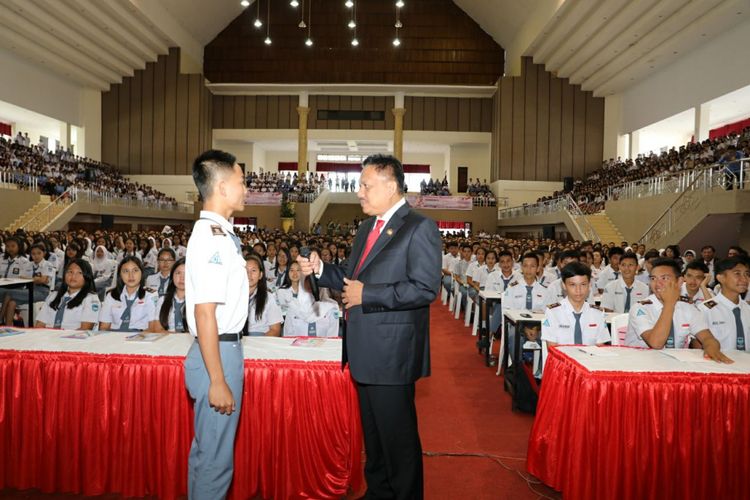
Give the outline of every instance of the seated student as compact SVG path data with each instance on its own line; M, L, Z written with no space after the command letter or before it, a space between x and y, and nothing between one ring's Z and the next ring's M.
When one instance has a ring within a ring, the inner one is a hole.
M23 244L19 238L15 237L10 237L5 242L5 250L3 255L0 259L0 278L20 278L22 271L28 266L28 259L22 253Z
M455 263L459 259L458 252L458 244L454 241L447 242L448 253L444 254L442 260L442 269L443 275L442 282L443 286L449 295L451 292L451 282L452 270Z
M547 288L544 300L545 305L559 303L565 296L564 286L561 277L550 282L546 283ZM577 250L568 250L558 253L558 264L561 276L561 271L564 267L573 262L579 262L580 254ZM593 293L590 293L589 298L593 298Z
M96 247L93 260L91 262L92 269L94 273L96 289L101 301L104 297L107 287L109 287L117 264L114 259L109 258L108 253L105 247L100 245Z
M281 247L278 252L276 259L276 264L274 268L274 274L271 289L275 290L281 287L286 280L289 266L291 259L288 249Z
M133 238L127 237L124 242L124 249L117 253L117 259L118 265L125 257L134 256L141 260L142 260L142 256L138 250L138 242Z
M503 315L508 310L516 310L539 311L544 308L544 298L546 291L546 287L537 281L537 274L539 262L539 258L537 254L529 252L522 257L521 268L521 278L510 283L503 295L501 303ZM514 341L515 329L511 326L508 331L509 349L514 345ZM520 328L525 327L521 323ZM490 326L500 326L494 324Z
M281 309L274 294L267 290L267 283L265 277L265 268L259 255L251 254L246 259L246 268L249 285L249 303L247 327L247 336L272 336L277 337L281 335L281 325L284 319Z
M453 279L458 283L459 291L459 296L462 304L464 305L468 291L467 271L470 264L472 255L471 250L471 246L467 244L461 246L460 258L453 263L452 271Z
M750 304L741 299L741 295L747 292L750 279L750 266L746 260L740 257L731 257L719 261L714 264L714 269L717 279L721 285L721 291L714 297L706 300L698 305L698 309L703 315L712 334L720 344L722 351L735 350L747 351L750 337Z
M659 252L654 249L644 253L644 257L640 261L641 268L636 276L636 280L642 282L649 287L651 282L650 277L651 266L654 260L660 258Z
M562 344L589 345L602 345L612 340L606 324L604 313L596 307L589 305L586 301L591 291L591 270L585 264L575 261L565 266L561 272L562 285L566 296L559 302L548 305L545 310L545 318L542 324L541 338L550 347Z
M691 303L697 305L713 297L713 294L708 287L708 285L712 277L708 270L708 268L702 261L692 261L684 266L683 277L683 282L680 289L680 295L689 299Z
M480 287L478 279L480 271L484 266L485 260L486 250L480 247L476 249L475 260L472 261L467 269L467 283L469 287L468 292L470 298L474 299L477 295Z
M157 262L157 250L155 247L155 240L151 237L140 240L139 247L139 254L143 263L145 276L150 276L156 272Z
M292 262L284 284L276 292L279 305L285 316L283 331L283 336L306 336L313 337L318 335L316 322L317 318L314 307L315 301L311 293L305 289L305 284L300 267L297 262Z
M654 349L671 348L688 348L692 336L702 344L705 357L721 362L732 363L721 351L721 346L711 333L702 314L684 298L680 298L681 266L674 259L660 258L653 262L651 272L651 294L647 299L637 302L629 313L629 320L625 343L630 346L649 347Z
M614 247L609 249L608 254L608 259L609 263L600 274L597 282L597 286L599 294L602 294L607 284L619 278L620 271L619 270L619 264L621 257L625 253L623 249L619 247Z
M498 255L499 261L499 269L487 274L484 290L504 293L513 281L517 281L522 279L522 274L513 270L513 260L512 253L506 250L502 250ZM490 332L496 332L500 325L502 319L501 304L494 304L493 310L490 313Z
M74 259L69 262L64 270L64 279L59 290L51 293L46 300L42 309L36 318L35 328L59 328L71 330L92 330L98 323L101 305L95 289L93 272L88 262L82 259Z
M174 250L170 248L162 248L158 253L157 263L158 267L158 272L147 277L146 282L146 286L157 291L159 297L165 295L167 287L170 281L170 277L172 268L175 263L176 257Z
M143 265L137 257L130 256L124 258L120 263L117 270L117 284L105 297L100 316L100 330L125 331L138 331L153 330L157 328L155 317L156 306L158 299L156 292L145 287L145 277Z
M47 254L45 244L39 243L32 246L30 251L32 259L26 266L21 273L21 278L32 279L34 282L34 294L33 299L35 303L45 301L50 293L51 285L55 280L55 268L44 258ZM13 317L16 310L17 306L28 306L28 291L25 289L16 289L14 290L8 290L3 300L2 309L4 313L5 324L13 324Z
M642 282L635 279L636 273L638 269L638 259L635 253L626 253L621 257L619 267L621 274L620 278L606 285L601 300L601 309L608 312L628 313L635 302L642 300L649 296L649 287Z
M152 330L158 333L165 332L169 332L186 333L186 325L184 308L185 300L185 258L176 261L170 272L168 279L168 283L164 295L159 297L155 310L156 314L156 323L151 323L151 326L156 327Z

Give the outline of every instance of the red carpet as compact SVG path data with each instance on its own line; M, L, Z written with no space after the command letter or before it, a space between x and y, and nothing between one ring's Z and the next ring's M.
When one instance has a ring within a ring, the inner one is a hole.
M470 329L463 326L463 320L456 321L438 301L431 307L431 334L432 376L417 382L417 404L423 448L425 452L487 454L499 456L502 464L489 458L434 456L425 456L425 495L427 500L483 500L561 498L559 494L541 484L527 474L524 467L529 433L533 422L533 416L511 413L511 399L503 390L501 377L495 375L496 369L486 367L475 346L476 338L471 336ZM6 491L0 491L0 497L16 499L64 499L85 498L74 495L48 495L33 491ZM534 492L520 474L530 479ZM99 498L116 499L119 495L107 495Z
M423 449L427 452L439 452L489 454L501 456L503 464L511 470L488 458L448 457L424 457L426 498L431 500L452 499L535 499L543 495L559 499L559 494L541 484L531 484L538 493L533 492L525 480L520 477L519 472L535 482L526 472L524 467L528 439L534 416L511 412L511 399L502 386L502 378L495 375L496 367L486 367L475 346L476 338L471 336L470 329L463 326L463 318L458 322L438 300L431 308L431 334L432 376L417 383L417 403Z

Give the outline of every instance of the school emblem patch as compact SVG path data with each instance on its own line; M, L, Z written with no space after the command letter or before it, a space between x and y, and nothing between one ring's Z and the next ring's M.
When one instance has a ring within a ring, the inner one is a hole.
M210 264L214 264L221 265L222 263L219 252L215 252L208 262Z

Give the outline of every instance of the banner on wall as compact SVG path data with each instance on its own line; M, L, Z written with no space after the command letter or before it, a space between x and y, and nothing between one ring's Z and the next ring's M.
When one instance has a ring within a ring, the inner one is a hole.
M408 203L414 208L452 210L472 210L472 198L463 196L425 196L413 194L407 194L406 197Z
M246 192L245 197L245 205L255 205L276 206L280 206L282 201L282 194L277 192Z

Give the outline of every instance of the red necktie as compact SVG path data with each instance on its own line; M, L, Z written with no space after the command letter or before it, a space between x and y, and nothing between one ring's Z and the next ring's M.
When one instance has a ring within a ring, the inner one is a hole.
M380 235L380 231L384 224L384 220L378 218L374 227L369 234L366 243L365 247L353 276L355 279L358 275L359 271L366 259L379 236Z

